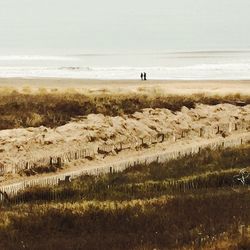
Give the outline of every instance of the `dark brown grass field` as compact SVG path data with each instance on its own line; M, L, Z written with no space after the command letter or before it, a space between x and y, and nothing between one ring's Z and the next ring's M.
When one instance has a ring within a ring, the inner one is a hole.
M34 188L21 193L17 198L1 206L0 227L0 249L7 249L250 249L250 240L240 237L239 230L241 225L250 226L250 194L248 181L244 186L233 177L239 174L240 169L248 169L250 165L250 144L236 149L228 149L213 151L207 149L192 157L186 157L163 164L152 163L148 166L141 165L127 170L122 173L114 173L97 177L91 176L83 176L66 185L61 185L55 188ZM190 188L183 188L183 183Z

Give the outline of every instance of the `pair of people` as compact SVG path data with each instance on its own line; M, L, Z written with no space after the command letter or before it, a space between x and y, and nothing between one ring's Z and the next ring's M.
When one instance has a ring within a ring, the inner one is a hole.
M141 73L141 80L145 80L146 82L147 78L147 74L144 72L145 73Z

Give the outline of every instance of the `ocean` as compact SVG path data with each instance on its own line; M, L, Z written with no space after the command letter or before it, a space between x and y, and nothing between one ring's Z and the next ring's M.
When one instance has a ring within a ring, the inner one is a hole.
M159 0L155 1L131 0L124 1L110 0L103 1L95 0L90 1L84 0L50 0L14 0L6 1L0 0L0 77L42 77L100 79L138 79L141 72L147 72L149 79L250 79L250 35L249 31L250 17L249 13L250 5L250 0L184 0Z
M198 79L202 80L225 79L250 79L250 51L193 51L187 52L182 52L132 53L90 53L46 55L4 55L0 56L0 77L10 77L33 78L39 77L54 78L91 79L140 79L140 72L146 72L149 79Z

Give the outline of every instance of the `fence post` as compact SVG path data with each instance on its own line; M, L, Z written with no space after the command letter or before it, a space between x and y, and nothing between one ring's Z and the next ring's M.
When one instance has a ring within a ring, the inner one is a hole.
M165 134L162 134L162 142L164 142L165 138Z
M57 160L57 167L59 167L59 169L62 165L61 157L58 157Z
M173 134L173 142L177 141L176 140L176 136L177 135Z
M144 143L144 138L141 138L141 145L145 144Z
M182 129L181 134L181 138L184 138L184 131Z
M158 137L161 137L161 139L160 143L164 142L165 136L163 133L158 135L160 136Z
M159 164L159 157L158 155L156 160L157 164Z

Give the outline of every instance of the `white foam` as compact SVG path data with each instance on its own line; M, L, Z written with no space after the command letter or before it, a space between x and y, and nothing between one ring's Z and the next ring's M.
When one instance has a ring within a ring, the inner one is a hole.
M32 78L40 77L57 78L93 79L138 79L141 72L147 72L148 78L151 79L250 79L250 64L223 64L209 65L201 64L203 65L198 65L183 67L66 67L60 68L38 67L0 67L0 77L3 78L19 77L23 78L27 77Z
M250 79L250 54L247 52L209 52L198 54L189 52L183 58L183 53L157 54L143 54L139 55L135 54L115 54L110 55L103 54L64 56L21 55L16 55L0 56L0 77L11 77L34 78L38 77L59 78L92 79L139 79L141 72L147 72L148 79L240 79Z

